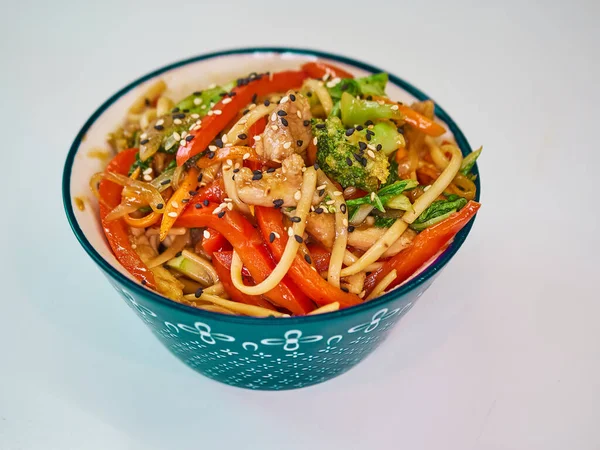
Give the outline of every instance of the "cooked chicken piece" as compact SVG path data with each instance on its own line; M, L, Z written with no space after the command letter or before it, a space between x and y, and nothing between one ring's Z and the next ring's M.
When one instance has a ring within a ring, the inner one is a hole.
M311 213L308 217L306 231L315 239L328 248L332 248L335 237L334 214L321 214ZM387 230L387 228L367 227L362 228L356 228L352 233L348 233L348 245L357 249L365 251L369 249ZM407 229L403 234L381 257L389 257L395 255L408 246L412 241L416 234L412 229Z
M295 153L301 153L305 151L309 144L312 138L311 126L309 122L311 117L309 104L305 97L292 91L289 91L284 98L289 99L278 106L270 116L264 132L261 137L261 140L256 143L256 150L258 154L269 160L281 162L286 158Z
M235 180L236 186L240 200L245 203L251 205L268 206L272 207L277 201L277 206L291 207L297 205L299 199L303 176L302 170L305 166L302 157L297 154L292 154L283 161L282 167L270 172L253 172L247 168L241 168L239 172L235 174ZM316 191L313 200L313 204L317 204L322 200Z

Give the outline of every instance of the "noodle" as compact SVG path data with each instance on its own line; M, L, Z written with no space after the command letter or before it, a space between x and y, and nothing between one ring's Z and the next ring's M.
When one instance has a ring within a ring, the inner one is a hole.
M152 103L157 100L160 95L165 91L167 87L166 83L162 80L157 80L154 84L150 85L146 91L140 96L136 99L129 109L129 114L133 115L142 113L146 107L147 103Z
M328 91L325 87L321 81L311 80L305 81L305 86L314 91L316 94L325 112L325 116L329 116L333 108L333 102L331 97Z
M296 256L300 244L297 240L290 237L287 242L285 249L279 262L267 278L255 286L247 286L243 283L242 272L242 263L239 257L234 250L233 255L231 269L231 274L233 283L236 288L244 293L251 295L261 295L271 290L281 281L288 271ZM301 196L296 208L296 216L300 218L300 222L295 222L291 227L295 236L300 237L303 235L307 217L312 201L316 186L317 175L314 167L308 167L304 174L301 191Z
M178 236L172 242L171 246L161 254L150 260L145 264L150 268L156 267L161 265L165 263L169 260L176 256L176 254L183 250L188 241L188 237L187 234Z
M325 189L327 193L334 202L333 205L335 208L335 236L331 254L327 280L332 286L340 287L340 274L347 243L348 234L347 229L348 225L347 208L341 208L345 203L345 199L337 191L328 177L320 170L316 173L319 185L325 185Z
M246 304L224 299L214 295L203 293L199 297L195 297L195 294L187 295L184 298L191 301L196 301L200 300L212 303L230 310L237 313L244 315L256 317L289 317L289 315L276 311L252 305L248 305Z
M383 278L374 288L370 295L366 299L366 301L372 300L382 294L392 282L396 279L397 273L395 269L394 269Z
M188 250L183 250L182 255L187 258L195 262L203 268L210 276L212 278L213 284L218 282L219 278L217 273L212 264L200 256L195 253Z
M227 134L227 143L234 145L240 141L239 135L247 133L248 129L262 117L269 114L277 107L277 103L272 103L268 106L262 105L258 105L248 113L240 118ZM248 137L252 139L252 136Z
M316 315L335 311L339 310L340 305L339 302L332 302L314 310L308 313L307 315Z
M354 274L364 270L370 264L378 260L383 254L404 232L413 221L440 195L441 195L459 171L462 161L462 155L457 146L449 145L448 147L452 154L452 158L447 166L435 182L431 185L429 189L414 202L412 211L407 212L402 216L402 220L396 220L384 235L352 265L342 270L341 275L346 276Z

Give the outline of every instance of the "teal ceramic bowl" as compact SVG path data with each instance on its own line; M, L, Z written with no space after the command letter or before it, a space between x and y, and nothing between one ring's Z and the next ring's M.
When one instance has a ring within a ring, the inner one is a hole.
M103 169L103 163L87 154L93 149L106 147L105 136L120 123L129 106L148 84L159 78L166 81L174 98L211 83L225 82L242 73L280 70L299 67L304 62L318 58L340 66L359 77L382 69L345 57L311 50L280 48L249 48L206 54L166 66L144 76L128 85L111 97L91 115L73 142L66 161L63 177L63 199L67 216L75 235L87 253L96 263L116 290L162 344L174 355L191 368L212 379L234 386L252 389L277 390L305 387L331 379L347 371L362 361L379 346L402 317L407 313L461 246L470 231L472 221L459 233L450 246L416 276L394 290L372 301L348 309L316 316L262 319L224 315L200 310L174 302L147 289L133 279L117 262L103 236L97 213L97 205L89 194L88 182L92 174ZM427 99L426 94L391 73L388 93L392 98L407 102ZM442 108L436 105L436 115L445 125L466 156L471 150L467 140L455 123ZM82 212L74 206L74 197L87 197L86 209Z

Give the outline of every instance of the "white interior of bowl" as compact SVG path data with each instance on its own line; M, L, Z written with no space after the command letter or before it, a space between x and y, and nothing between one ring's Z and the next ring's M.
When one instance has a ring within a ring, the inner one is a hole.
M256 53L226 55L190 63L163 73L140 84L118 99L103 112L87 131L85 138L80 144L74 159L70 182L71 202L76 197L85 198L85 210L81 211L73 204L74 213L79 226L95 250L118 271L133 280L134 279L117 261L104 237L98 217L98 205L89 188L89 181L92 175L104 169L106 163L88 155L90 151L100 149L110 150L105 137L122 122L129 107L152 83L159 79L165 80L168 87L167 95L176 101L194 91L203 89L213 83L222 84L254 72L277 71L289 69L298 69L303 63L317 59L309 55L290 53L255 52ZM387 88L387 94L392 98L409 104L416 99L406 91L390 82ZM365 70L333 60L322 59L321 60L334 64L357 76L370 75ZM418 272L420 272L435 260L434 258ZM452 134L448 130L447 137L451 138Z

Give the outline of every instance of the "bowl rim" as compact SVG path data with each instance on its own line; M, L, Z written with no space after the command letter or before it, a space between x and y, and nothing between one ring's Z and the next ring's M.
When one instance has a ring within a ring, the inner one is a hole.
M62 182L63 205L71 228L80 244L97 265L112 277L132 291L166 307L177 309L197 317L220 321L236 323L271 325L279 325L311 323L347 316L380 307L417 288L431 278L445 266L463 244L473 225L476 216L456 235L452 243L424 271L401 286L373 300L351 307L323 314L304 316L293 316L285 319L272 317L264 318L245 316L227 315L203 310L171 300L147 288L125 276L99 254L86 237L79 225L74 212L70 187L71 176L74 160L84 136L95 122L115 101L140 84L163 73L195 62L233 55L258 54L287 54L323 58L343 63L372 73L385 72L389 73L389 81L421 101L431 99L424 92L395 75L370 64L348 57L333 53L305 48L283 47L243 47L205 53L168 64L152 71L131 82L111 96L97 108L84 124L76 136L68 152L63 171ZM472 151L470 145L463 133L453 119L435 102L435 115L445 123L452 133L461 151L465 156ZM477 176L475 182L477 189L475 201L480 199L480 179L477 163L472 170Z

